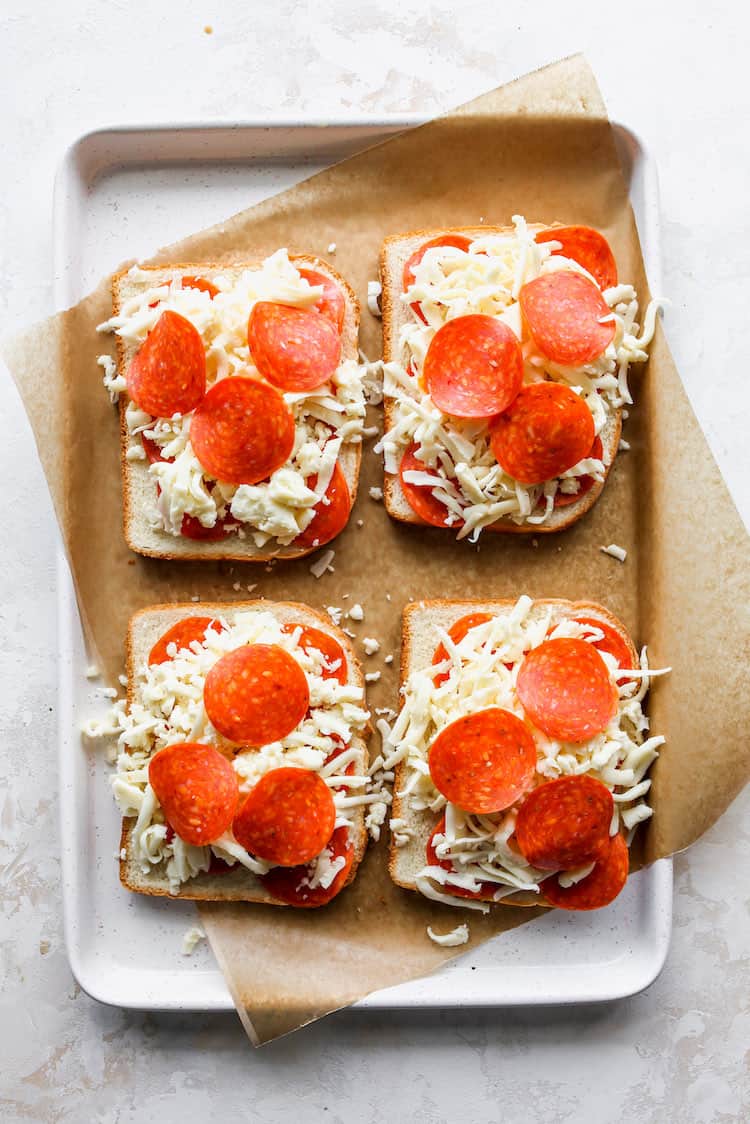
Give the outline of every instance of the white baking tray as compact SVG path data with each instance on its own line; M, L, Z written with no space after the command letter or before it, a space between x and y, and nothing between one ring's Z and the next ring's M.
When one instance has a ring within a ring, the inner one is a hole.
M84 135L69 149L60 168L55 186L55 299L59 309L74 303L124 259L148 255L156 248L228 216L361 149L418 123L413 117L316 123L278 120L223 126L120 127ZM66 942L72 970L83 990L100 1001L134 1009L232 1010L230 994L205 942L189 958L181 955L182 935L198 919L193 904L131 895L120 886L116 862L120 826L107 782L110 769L95 749L82 746L79 731L84 720L103 713L108 704L85 677L86 660L70 574L61 550L59 559L60 717L60 796L63 890ZM601 1001L631 995L651 984L665 963L671 928L672 862L663 861L632 877L614 905L599 913L575 915L557 911L492 941L429 977L380 992L357 1004L358 1008L503 1006ZM639 140L625 128L615 127L654 291L660 290L658 192L655 169Z

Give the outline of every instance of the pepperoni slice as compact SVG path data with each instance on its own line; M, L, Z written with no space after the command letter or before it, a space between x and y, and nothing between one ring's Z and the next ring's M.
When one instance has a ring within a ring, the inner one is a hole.
M617 286L618 278L617 268L614 256L607 240L599 231L586 226L575 225L571 226L553 228L539 232L536 237L537 244L553 241L562 243L562 249L552 251L552 256L561 255L574 261L585 269L596 281L602 290Z
M508 408L521 388L523 376L523 360L519 341L510 327L501 321L483 314L472 314L451 319L439 329L430 343L423 366L425 384L435 405L444 413L458 417L474 419L488 418Z
M336 639L321 629L295 622L283 624L282 631L291 634L299 627L301 631L298 643L306 651L313 649L321 653L324 658L325 664L322 671L322 678L333 678L343 685L347 682L348 672L347 660L343 649Z
M455 622L448 630L448 634L453 642L457 644L463 640L471 629L491 621L492 617L488 613L477 612L466 615ZM435 650L432 661L433 665L442 663L449 658L445 645L441 641ZM438 687L450 677L448 672L438 673L433 678L434 685Z
M330 322L340 335L343 328L346 308L345 298L339 285L326 275L310 269L300 268L297 272L312 286L323 286L323 292L321 296L313 307Z
M457 530L463 526L463 520L457 519L451 523L447 522L450 514L448 508L432 494L431 487L407 482L404 478L404 474L409 471L428 472L432 471L421 461L417 459L416 452L420 447L413 442L404 453L399 466L399 478L404 495L410 507L425 523L435 526L446 527Z
M595 283L580 274L569 270L561 270L542 275L524 285L519 294L521 309L529 331L539 351L552 361L565 366L580 366L591 362L601 355L614 338L615 324L613 319L600 324L601 318L610 315L611 311Z
M306 548L323 546L337 536L347 524L351 510L351 499L346 479L338 461L337 461L324 498L314 508L315 514L309 525L294 540L295 545ZM312 476L306 482L308 487L314 489L317 483L317 476Z
M189 320L175 312L167 310L161 315L130 363L126 375L128 395L138 407L154 417L171 417L174 413L184 414L195 408L204 396L206 384L206 362L204 345L197 330Z
M219 289L210 281L202 277L192 276L182 276L181 283L182 288L191 288L203 291L209 293L212 300L219 292ZM149 304L149 308L157 307L160 302L158 299Z
M609 847L609 831L614 805L611 793L603 783L590 776L581 775L564 777L541 784L530 793L520 806L515 827L516 842L522 854L531 865L548 870L572 869L597 860Z
M248 341L253 361L261 375L277 387L289 392L305 392L314 390L326 383L336 371L340 360L341 341L337 330L326 317L313 310L304 310L292 306L269 302L258 302L253 306L248 323Z
M574 503L590 491L594 484L594 477L588 474L577 477L579 489L576 493L564 493L558 488L553 501L555 507L563 507ZM594 440L592 447L586 457L601 460L603 456L603 446L598 434ZM538 506L544 506L545 501L542 495Z
M188 275L182 277L182 288L191 288L208 293L212 299L220 293L218 287L208 279L198 276Z
M492 452L505 472L523 484L537 484L556 477L575 465L590 452L595 437L593 416L584 400L568 387L555 382L542 382L524 386L510 407L492 422L490 437Z
M519 670L516 686L518 696L531 721L549 737L568 742L580 743L604 731L617 709L618 693L604 661L592 645L582 639L560 638L546 641L526 654Z
M509 711L498 708L489 708L458 719L443 729L433 742L429 752L429 769L434 784L447 799L468 812L485 813L505 809L515 802L531 785L537 760L536 748L532 735L522 721Z
M257 857L278 866L293 867L307 863L321 853L333 834L336 814L331 791L318 774L302 768L282 767L267 772L250 792L234 818L233 829L235 837L241 846Z
M266 874L260 877L260 881L269 893L286 904L299 908L315 908L325 905L338 895L348 880L354 861L354 849L349 841L347 828L341 826L333 834L326 849L332 861L343 857L344 863L327 889L320 885L311 888L309 884L313 869L312 865L304 864L291 867L276 866Z
M625 885L628 876L629 864L628 848L622 836L618 834L611 838L603 855L597 860L593 870L586 878L568 888L560 887L557 876L546 879L542 884L542 891L548 903L559 908L578 911L598 909L610 904L619 894Z
M614 657L619 667L623 669L632 669L634 665L632 654L628 645L618 631L606 622L592 617L578 617L574 618L578 623L595 627L603 633L603 639L589 641L597 650L606 652ZM628 677L621 677L616 679L617 684L628 681Z
M172 829L187 843L198 846L206 845L218 839L232 824L239 798L238 779L230 762L214 747L198 743L179 743L160 750L151 760L148 771L149 781Z
M458 897L480 900L493 897L498 888L495 884L481 881L479 890L470 890L466 888L448 883L441 887L446 892ZM431 835L426 846L426 861L428 865L436 865L446 870L455 872L455 868L449 860L438 858L435 848L435 836L444 834L445 828L445 815L443 815Z
M309 688L304 672L291 655L278 645L254 644L235 649L220 658L207 674L204 687L204 701L207 715L216 729L230 741L260 746L282 739L293 730L306 715L309 704Z
M405 293L413 283L415 271L428 249L443 246L449 246L468 251L472 240L461 234L447 234L435 238L426 242L413 253L406 261L403 268L403 289ZM427 323L426 319L418 302L413 302L410 307L414 313L423 323Z
M196 410L191 421L190 437L194 452L206 472L225 482L237 484L254 484L266 479L287 461L293 450L295 434L294 419L280 392L260 379L241 376L233 376L220 380L211 387Z
M202 642L209 627L213 627L218 632L222 627L218 620L210 617L192 616L178 621L163 634L151 649L148 660L149 665L157 665L168 661L172 658L167 651L168 646L173 643L177 645L177 650L189 649L191 644L195 641Z

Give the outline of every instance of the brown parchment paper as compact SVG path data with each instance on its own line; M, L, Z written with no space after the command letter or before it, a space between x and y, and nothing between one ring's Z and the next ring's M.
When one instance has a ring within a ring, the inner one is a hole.
M4 345L3 350L29 414L57 512L88 633L111 684L122 669L126 622L133 610L160 601L243 598L232 583L259 582L256 596L305 600L315 608L361 601L367 613L358 633L379 636L383 653L398 652L400 609L410 597L533 596L597 599L623 618L638 643L649 642L653 665L672 664L673 676L657 682L651 696L652 728L670 738L653 772L655 816L641 836L646 862L684 848L718 818L747 779L750 766L746 680L750 594L747 537L689 405L660 329L646 370L633 377L637 403L624 430L633 450L618 457L603 497L584 520L559 536L484 536L476 549L441 532L394 524L366 490L382 481L379 459L366 452L359 497L349 526L336 542L335 572L316 582L306 560L266 568L236 563L168 563L132 556L122 540L117 418L104 393L96 357L108 344L93 328L110 313L109 278L78 305ZM637 235L604 104L586 62L575 56L490 93L447 116L385 143L155 255L152 262L241 260L284 247L323 254L336 241L335 265L354 285L363 305L361 345L371 358L380 355L380 325L366 310L366 281L376 276L379 245L387 233L439 226L505 223L518 211L532 220L588 223L604 231L615 249L622 278L634 281L643 299L648 292ZM379 988L426 974L465 949L442 949L426 939L426 924L443 933L468 919L472 947L545 911L500 907L487 918L436 905L390 884L383 841L369 851L355 885L326 909L312 912L217 904L201 907L202 918L246 1029L254 1044L265 1042ZM368 692L371 706L396 705L398 668L367 660L384 673ZM624 566L599 551L610 541L628 548Z

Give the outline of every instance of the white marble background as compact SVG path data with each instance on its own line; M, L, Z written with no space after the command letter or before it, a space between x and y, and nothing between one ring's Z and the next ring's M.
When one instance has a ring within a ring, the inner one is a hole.
M750 800L746 794L689 854L676 858L675 935L665 972L647 992L622 1003L574 1010L338 1016L256 1053L250 1049L235 1016L147 1016L101 1007L81 993L70 976L62 940L55 785L55 523L28 427L14 392L4 384L0 428L0 573L0 759L0 1120L72 1122L313 1121L516 1122L708 1122L750 1120L747 887ZM0 114L3 148L0 206L0 331L23 325L51 312L51 196L54 171L69 141L88 128L114 123L258 117L265 111L437 112L564 54L583 49L594 67L612 115L640 132L656 156L661 174L665 286L674 303L667 320L671 343L700 419L746 521L750 513L746 317L749 276L750 86L747 80L748 15L738 4L555 2L518 3L393 0L244 1L6 0L0 8Z

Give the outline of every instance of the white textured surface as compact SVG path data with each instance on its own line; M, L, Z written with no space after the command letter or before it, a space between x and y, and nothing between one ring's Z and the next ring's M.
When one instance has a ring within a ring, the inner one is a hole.
M69 975L61 938L54 763L54 523L29 431L13 393L4 400L2 475L13 484L0 498L4 592L0 608L0 753L5 784L0 795L0 1044L0 1117L5 1121L214 1121L235 1117L257 1121L413 1119L424 1124L462 1119L481 1121L730 1121L750 1118L746 1055L749 1037L747 881L749 800L746 794L702 842L676 861L675 933L669 961L660 979L643 995L615 1005L574 1011L342 1015L253 1054L233 1016L141 1016L100 1007L78 992ZM737 6L717 2L697 17L691 9L632 2L623 23L607 5L578 3L521 5L389 2L241 3L124 4L84 2L19 4L12 0L0 14L0 87L6 154L0 210L0 320L5 330L51 312L51 190L53 172L68 142L87 128L122 121L254 117L265 111L437 111L563 54L583 48L596 69L611 113L641 132L660 164L664 226L665 288L675 303L667 322L673 349L704 427L746 520L750 513L748 415L743 341L749 224L744 187L750 177L746 128L750 107L744 62L747 18Z

